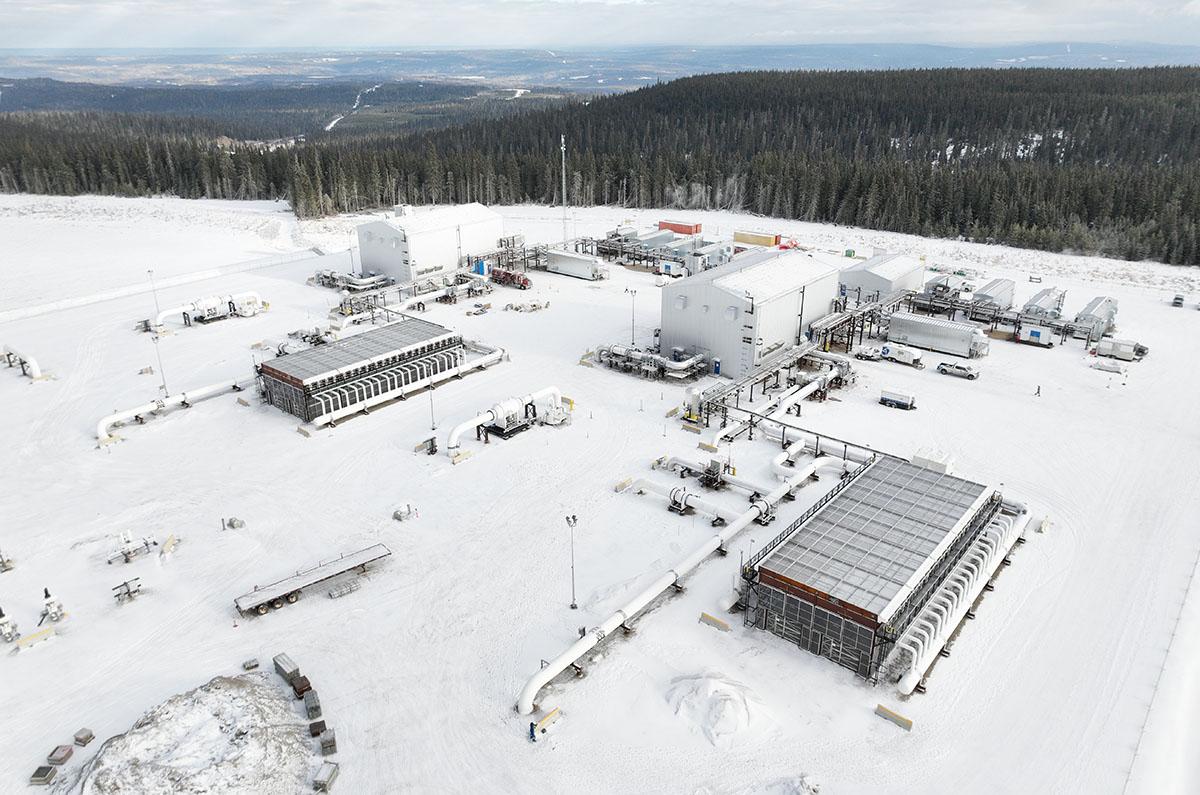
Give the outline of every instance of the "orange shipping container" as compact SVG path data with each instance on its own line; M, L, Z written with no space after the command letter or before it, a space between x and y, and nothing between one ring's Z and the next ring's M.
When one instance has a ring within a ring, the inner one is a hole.
M698 223L688 223L673 221L660 221L658 225L658 230L668 230L685 235L701 234L702 225Z

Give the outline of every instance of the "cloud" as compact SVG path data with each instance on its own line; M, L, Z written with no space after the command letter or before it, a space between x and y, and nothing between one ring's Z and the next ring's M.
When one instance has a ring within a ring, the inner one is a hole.
M826 42L1001 43L1020 41L1155 41L1186 44L1200 42L1200 0L833 0L369 0L207 0L198 4L191 0L0 0L0 47L377 46L604 47L645 44L821 43Z

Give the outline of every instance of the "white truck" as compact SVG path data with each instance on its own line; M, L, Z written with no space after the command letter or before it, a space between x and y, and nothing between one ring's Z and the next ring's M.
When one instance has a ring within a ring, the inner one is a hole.
M923 369L924 365L921 352L917 350L903 345L898 345L889 343L881 346L880 353L882 359L911 366L918 369Z

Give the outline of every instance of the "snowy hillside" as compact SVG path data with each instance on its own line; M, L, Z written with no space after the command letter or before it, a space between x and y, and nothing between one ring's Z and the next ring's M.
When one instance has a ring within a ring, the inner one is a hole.
M1016 279L1019 301L1050 283L1067 290L1072 311L1097 294L1120 300L1119 331L1152 349L1123 376L1095 371L1079 340L1045 350L994 340L974 382L879 362L857 362L858 383L802 410L803 425L905 457L930 446L953 456L958 474L1002 487L1049 524L1029 535L920 695L903 698L721 611L739 563L821 495L807 486L772 528L750 528L636 620L633 635L615 632L586 664L586 676L560 678L541 693L539 717L557 706L562 715L535 744L514 704L528 677L714 533L705 517L670 514L660 498L613 491L663 455L697 456L697 438L665 414L682 403L686 388L577 364L597 344L652 340L661 314L655 276L615 266L602 283L534 272L530 291L496 288L488 314L468 315L471 304L435 305L422 317L506 350L510 360L305 437L293 417L259 402L252 392L223 394L119 429L124 441L97 447L99 418L180 390L244 378L289 332L325 322L338 293L305 283L317 269L347 269L349 232L361 217L297 222L280 205L0 195L0 342L32 353L51 378L36 382L0 366L0 550L16 567L0 574L0 608L33 637L47 586L69 613L46 640L20 649L0 644L6 730L0 743L0 792L20 791L49 752L85 724L98 736L59 772L65 783L87 769L92 793L144 773L142 792L180 780L201 792L209 761L222 761L227 791L307 791L316 765L291 746L297 705L222 694L244 659L288 652L319 685L328 723L338 731L339 793L448 792L948 793L1115 792L1195 792L1200 587L1189 588L1200 547L1200 371L1193 365L1200 324L1198 271L719 214L574 210L569 234L600 234L622 221L701 220L709 230L770 229L828 250L884 248L926 256L926 263ZM455 467L444 450L448 430L502 400L553 385L575 401L573 421L485 444L463 437L473 456ZM232 601L256 587L378 542L394 554L365 573L359 590L334 600L320 587L267 616L239 617ZM156 313L145 270L153 267L163 308L215 293L258 292L271 307L257 316L174 329L156 344L133 324ZM563 236L557 208L502 207L506 231L544 242ZM739 476L771 482L778 445L756 437L731 444ZM283 724L282 737L237 751L219 727ZM122 531L159 541L153 552L109 564ZM920 395L919 411L893 411L877 404L881 388ZM883 703L915 721L910 734L872 714ZM144 590L132 603L116 604L112 588L137 576ZM570 610L572 545L564 515L578 515L573 548L578 610ZM505 302L550 301L542 312L503 312ZM413 452L431 434L444 449L435 457ZM727 619L728 633L697 621L702 611ZM1170 308L1173 293L1189 292L1187 309ZM418 510L405 522L391 518L406 503Z

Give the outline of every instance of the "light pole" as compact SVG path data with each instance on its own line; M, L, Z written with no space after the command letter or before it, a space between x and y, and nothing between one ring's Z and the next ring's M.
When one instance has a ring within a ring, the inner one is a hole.
M157 314L161 312L158 299L155 281L154 283L153 269L148 269L147 271L151 286L155 304L156 318L157 321Z
M433 389L433 385L431 384L428 389L430 400L431 422L431 430L437 430L434 408Z
M155 305L155 316L152 330L153 334L152 341L154 344L157 362L159 366L160 382L160 389L162 390L164 397L169 395L168 389L165 379L165 370L163 366L160 347L159 348L160 337L158 323L158 317L161 312L155 283L153 273L153 269L148 269L147 273L150 281Z
M562 160L561 172L562 180L563 230L564 249L569 241L568 232L567 189L566 154L565 134L560 135Z
M625 292L631 295L631 345L636 345L635 332L636 306L636 289L625 288Z
M570 559L571 581L571 598L570 609L577 609L575 585L574 546L574 529L577 523L577 516L570 515L564 518L570 529Z

